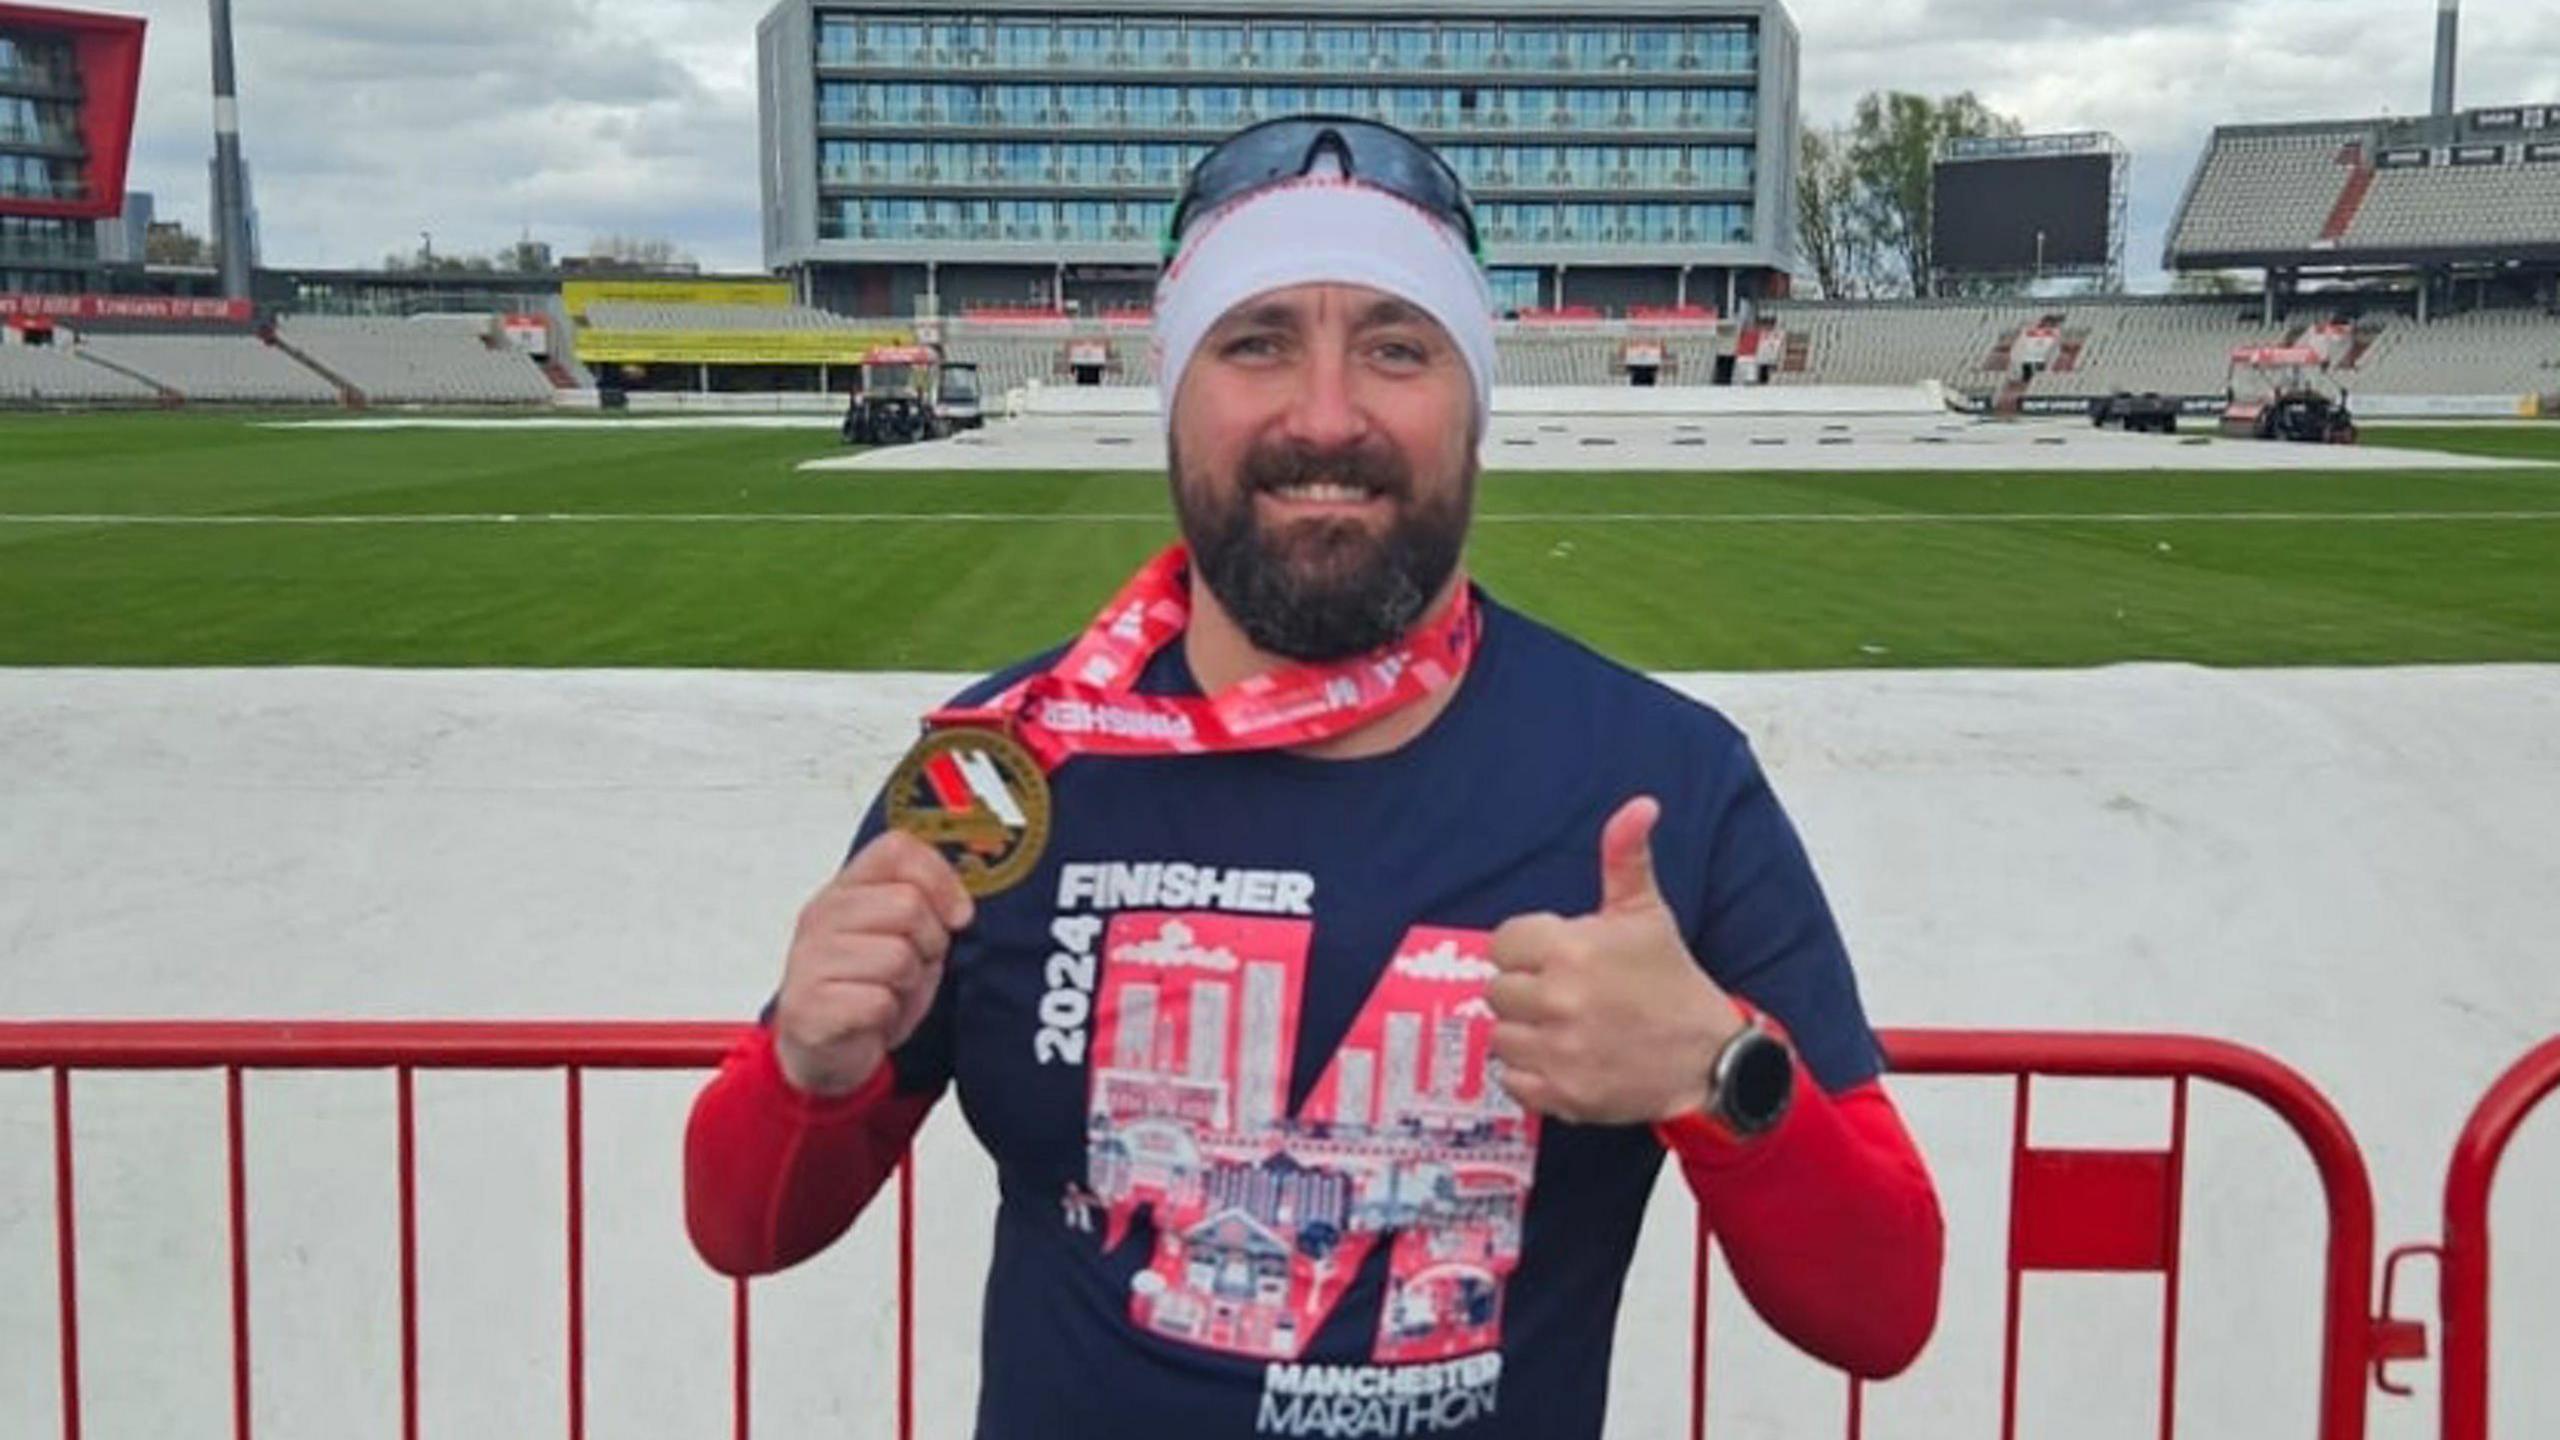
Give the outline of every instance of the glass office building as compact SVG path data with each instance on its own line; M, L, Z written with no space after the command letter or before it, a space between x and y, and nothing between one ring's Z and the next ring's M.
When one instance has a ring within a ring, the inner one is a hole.
M1002 10L884 0L783 0L759 26L764 255L815 303L854 313L909 314L928 292L945 312L981 305L1065 306L1084 311L1146 303L1171 207L1187 169L1218 138L1258 119L1317 110L1382 118L1428 139L1448 157L1474 193L1498 303L1505 308L1698 304L1722 308L1781 288L1792 259L1797 49L1794 26L1779 2L1678 4L1639 0L1603 11L1544 4L1345 6L1285 11L1208 1L1151 9L1059 4Z

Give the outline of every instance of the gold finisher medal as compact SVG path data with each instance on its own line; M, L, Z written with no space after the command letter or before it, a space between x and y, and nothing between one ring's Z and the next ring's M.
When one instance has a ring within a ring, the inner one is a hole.
M959 726L931 731L899 762L888 783L885 801L886 824L928 842L952 864L970 895L984 897L1006 890L1027 876L1044 850L1051 831L1051 798L1044 772L1029 751L1012 736L986 727Z

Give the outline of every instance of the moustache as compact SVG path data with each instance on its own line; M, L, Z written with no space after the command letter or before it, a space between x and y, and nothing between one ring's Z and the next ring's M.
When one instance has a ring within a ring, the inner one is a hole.
M1240 480L1248 493L1271 492L1299 485L1328 484L1356 487L1373 494L1400 501L1410 498L1413 488L1412 470L1402 455L1389 445L1361 444L1327 449L1286 443L1257 447L1247 453L1240 466Z

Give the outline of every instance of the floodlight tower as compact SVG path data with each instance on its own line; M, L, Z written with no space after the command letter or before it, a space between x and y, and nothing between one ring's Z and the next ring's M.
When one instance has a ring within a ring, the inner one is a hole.
M214 231L219 250L222 293L227 300L250 298L250 248L243 167L239 139L230 0L210 0L215 118L214 197Z
M2459 0L2438 0L2432 107L2431 113L2438 117L2448 117L2455 113L2455 90Z

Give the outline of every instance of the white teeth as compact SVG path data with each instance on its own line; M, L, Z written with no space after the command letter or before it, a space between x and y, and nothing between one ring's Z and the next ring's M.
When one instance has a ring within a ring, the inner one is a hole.
M1368 499L1371 493L1362 487L1333 483L1307 483L1281 487L1275 492L1284 499L1323 503L1349 503Z

